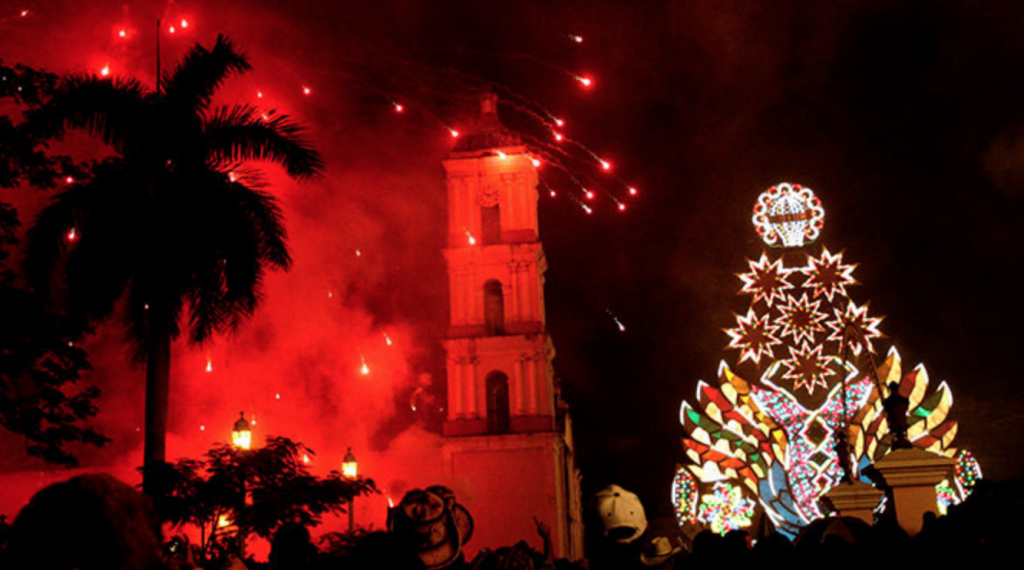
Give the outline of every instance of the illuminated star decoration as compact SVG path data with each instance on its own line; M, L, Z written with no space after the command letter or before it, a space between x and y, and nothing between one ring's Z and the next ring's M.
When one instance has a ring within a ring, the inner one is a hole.
M754 295L751 305L755 304L762 298L770 308L775 300L784 300L786 296L785 291L794 287L785 279L789 271L783 268L781 258L771 262L763 252L758 262L748 261L751 272L737 275L744 284L740 292Z
M685 467L677 465L677 472L672 484L672 493L677 520L680 526L687 524L693 524L697 523L698 490L695 476Z
M820 301L810 301L805 294L798 299L792 296L788 297L787 301L779 306L780 315L775 321L782 337L791 336L794 343L813 343L815 334L825 330L822 322L826 319L826 315L819 310Z
M751 308L745 316L737 314L737 327L725 331L731 338L729 348L740 350L740 363L749 359L758 364L762 355L770 358L774 357L772 346L782 343L775 335L775 327L769 323L769 318L767 314L760 316Z
M767 245L774 247L801 247L814 241L818 237L824 221L824 210L820 202L811 189L795 184L781 183L761 193L754 207L752 220L758 234Z
M824 248L820 259L811 257L808 265L804 272L808 277L804 284L804 288L812 288L815 297L825 296L831 303L835 294L846 297L846 285L857 284L852 275L855 265L842 263L842 253L834 255Z
M835 373L829 366L831 358L822 355L822 345L813 346L806 345L799 347L789 347L790 358L780 362L787 369L782 376L793 382L793 391L797 391L804 387L809 394L813 394L815 387L820 386L824 389L828 387L827 377Z
M701 500L698 518L701 523L708 524L713 532L723 535L731 531L750 526L755 504L752 500L743 497L742 489L729 483L715 483L712 493L704 495Z
M871 340L881 338L881 333L878 328L882 320L882 317L872 317L868 315L868 308L866 304L859 307L850 300L845 312L836 307L835 312L836 318L826 323L833 331L827 340L843 343L855 356L859 356L865 348L869 352L875 351Z

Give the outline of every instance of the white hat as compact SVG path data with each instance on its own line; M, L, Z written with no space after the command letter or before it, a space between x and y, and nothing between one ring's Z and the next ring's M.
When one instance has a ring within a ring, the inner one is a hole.
M637 495L616 485L612 485L595 494L596 510L603 526L605 536L619 543L626 544L633 541L643 534L647 527L647 522L644 509Z

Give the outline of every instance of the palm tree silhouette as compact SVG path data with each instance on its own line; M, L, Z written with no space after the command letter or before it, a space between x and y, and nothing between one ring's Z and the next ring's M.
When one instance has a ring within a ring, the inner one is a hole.
M118 155L97 164L90 178L55 196L27 234L25 269L34 287L65 304L68 313L82 326L121 314L136 361L146 363L144 490L154 494L153 472L164 464L170 373L171 341L178 337L186 314L189 341L200 344L216 332L231 329L253 313L261 297L261 284L266 268L286 270L291 264L281 212L257 171L244 166L253 160L279 163L291 177L304 180L320 175L324 166L319 155L302 136L304 130L284 115L264 114L245 104L211 108L212 95L227 77L251 69L246 57L221 35L210 50L196 44L170 76L159 82L155 92L133 80L100 78L93 75L69 75L48 104L28 119L28 127L48 136L61 137L67 129L80 129L112 145Z

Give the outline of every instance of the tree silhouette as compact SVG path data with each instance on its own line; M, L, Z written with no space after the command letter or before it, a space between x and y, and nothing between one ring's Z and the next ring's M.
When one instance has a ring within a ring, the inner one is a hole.
M204 558L214 555L215 548L237 540L239 530L268 539L285 523L296 523L306 526L318 526L325 514L345 513L355 496L378 492L372 479L346 479L336 470L323 479L309 474L302 456L313 456L314 452L302 444L283 437L268 437L264 446L246 450L227 444L219 444L208 451L204 460L185 459L163 467L161 477L166 483L163 495L157 497L156 503L162 519L177 527L192 525L201 532L200 549Z
M40 136L61 137L67 129L79 129L112 145L118 155L95 166L91 176L55 196L28 233L25 270L36 289L66 304L68 312L82 325L110 318L121 299L126 341L133 347L136 361L146 363L144 490L154 495L153 479L145 474L164 462L170 375L171 341L179 336L187 313L188 340L198 344L250 317L259 302L262 278L267 268L285 270L291 265L281 212L257 171L244 167L249 161L269 161L281 165L290 176L303 180L319 175L324 166L318 154L302 136L302 128L283 116L260 112L246 104L212 108L212 96L227 77L250 70L248 60L221 35L210 50L196 44L175 70L152 91L133 79L111 79L88 75L70 75L60 84L47 104L29 116L29 128Z

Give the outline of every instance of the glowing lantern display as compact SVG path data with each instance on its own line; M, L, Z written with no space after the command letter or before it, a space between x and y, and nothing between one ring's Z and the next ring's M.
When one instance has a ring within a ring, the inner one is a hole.
M353 480L357 478L358 474L358 467L356 458L352 452L351 447L349 447L346 454L343 459L342 466L342 475L347 479Z
M818 236L823 225L824 211L820 201L811 189L795 184L781 183L763 192L754 207L753 222L758 233L767 245L774 247L801 247L814 241Z
M698 520L703 523L708 524L713 532L723 535L730 531L750 526L754 511L755 502L742 496L742 489L729 483L715 483L712 493L702 496L698 516Z
M686 432L682 443L691 464L686 465L704 496L699 508L700 521L716 530L736 515L732 490L718 487L725 482L753 499L778 531L792 538L811 522L825 516L818 499L845 478L844 466L852 477L867 482L863 471L892 451L893 436L884 403L893 389L909 402L906 411L907 436L915 448L956 459L957 475L936 487L936 497L942 509L964 500L981 472L969 452L953 447L958 424L948 416L954 399L947 383L932 384L925 366L905 367L895 346L881 356L881 318L869 315L867 304L854 303L847 291L858 283L853 276L854 267L842 255L823 248L798 256L767 252L747 263L749 271L738 275L743 285L739 293L750 297L746 312L736 315L736 326L725 331L729 338L728 349L739 352L732 363L720 362L716 382L698 382L695 399L682 403L679 418ZM795 247L806 245L817 237L825 214L820 202L808 188L781 183L759 196L753 221L758 233L768 246ZM850 447L842 459L834 442L845 436ZM676 496L677 512L689 504ZM686 489L685 479L674 483L674 489Z
M251 449L251 430L249 422L244 418L244 410L240 414L240 418L235 422L232 433L232 442L235 447L240 449L247 450Z
M697 523L698 491L697 483L692 473L683 466L677 465L677 472L672 485L672 494L677 520L680 525Z

